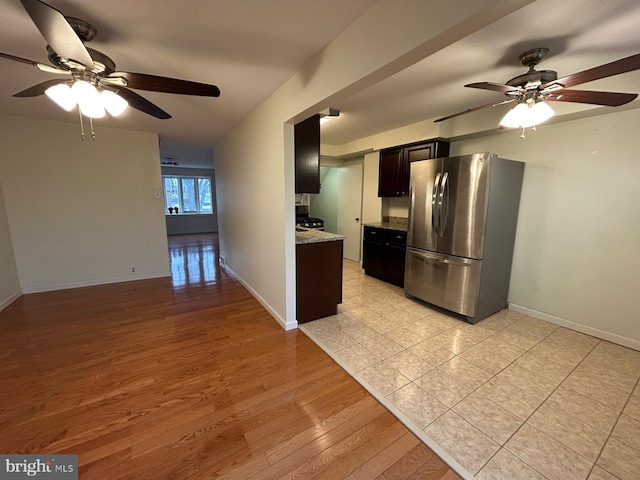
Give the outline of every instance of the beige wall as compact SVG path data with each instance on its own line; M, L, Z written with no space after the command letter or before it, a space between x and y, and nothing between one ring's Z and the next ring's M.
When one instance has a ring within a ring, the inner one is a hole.
M96 126L97 140L80 141L78 124L0 116L0 143L3 149L0 164L0 178L20 283L25 293L169 275L166 235L162 199L155 199L155 191L161 192L160 168L157 135Z
M21 292L18 275L6 211L3 193L0 183L0 311L21 295Z
M331 105L332 100L349 95L397 72L530 2L526 0L441 0L426 2L419 0L380 0L344 31L304 68L294 76L220 142L215 153L218 182L218 201L222 256L239 278L285 328L295 328L295 262L293 137L291 125ZM243 221L249 213L252 221Z
M365 154L364 159L363 184L362 219L362 224L379 222L381 219L382 199L377 196L378 192L379 164L379 153L378 151Z

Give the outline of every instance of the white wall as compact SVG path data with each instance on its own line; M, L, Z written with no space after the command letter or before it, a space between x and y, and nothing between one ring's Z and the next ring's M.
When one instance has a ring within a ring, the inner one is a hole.
M80 141L78 124L0 116L0 143L3 149L0 164L0 182L3 192L20 284L25 293L169 275L167 245L162 198L155 199L155 192L162 192L157 135L116 129L96 125L97 140ZM130 267L135 267L136 274L130 273Z
M9 228L2 189L0 183L0 311L21 295L18 275Z
M540 127L522 140L517 131L452 143L451 155L488 151L526 163L509 297L509 302L529 313L561 323L636 348L640 348L639 306L640 273L640 167L640 108Z
M329 106L333 99L344 97L369 86L397 72L530 2L530 0L441 0L426 2L422 0L380 0L344 31L304 68L293 77L223 139L216 149L216 171L218 175L218 201L222 256L239 278L285 328L295 328L295 224L293 174L293 129L291 125ZM251 213L251 222L242 222L247 213Z

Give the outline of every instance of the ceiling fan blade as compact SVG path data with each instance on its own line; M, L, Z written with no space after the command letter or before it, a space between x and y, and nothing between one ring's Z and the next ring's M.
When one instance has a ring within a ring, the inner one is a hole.
M515 99L508 99L503 101L491 103L468 109L464 111L460 112L444 117L435 120L434 123L443 121L459 116L476 111L486 108L506 104L515 101Z
M53 86L58 84L62 84L67 82L67 80L54 79L56 80L49 80L38 84L27 89L17 93L12 96L17 97L33 97L43 95L47 89Z
M565 88L604 78L640 69L640 54L636 54L616 61L563 77L548 83L541 85L540 89L544 89L550 86L558 84Z
M91 71L94 67L94 63L83 43L60 11L39 0L20 0L23 6L44 38L53 50L59 55L64 58L78 62L86 67Z
M136 93L126 88L119 87L121 88L114 88L117 94L127 101L131 107L145 113L160 119L167 119L171 118L171 115L164 111L154 104Z
M525 91L523 88L515 86L510 86L508 85L489 82L479 82L465 85L464 87L481 89L495 91L503 93L513 92L513 91L521 93Z
M620 106L630 102L637 98L637 94L610 92L595 91L575 90L563 90L554 91L544 96L544 100L567 102L584 103L589 104L609 106Z
M0 52L0 57L18 62L27 64L32 66L42 71L59 74L71 74L71 72L66 70L61 69L45 64L27 59Z
M114 72L108 77L122 77L126 79L128 88L168 93L188 95L217 97L221 94L217 86L177 79L139 73L123 72Z

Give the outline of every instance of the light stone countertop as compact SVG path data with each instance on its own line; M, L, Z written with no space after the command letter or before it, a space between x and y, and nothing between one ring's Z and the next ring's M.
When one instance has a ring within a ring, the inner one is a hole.
M306 229L303 231L299 231L301 227L296 227L296 244L302 244L324 242L344 240L345 236L314 229Z

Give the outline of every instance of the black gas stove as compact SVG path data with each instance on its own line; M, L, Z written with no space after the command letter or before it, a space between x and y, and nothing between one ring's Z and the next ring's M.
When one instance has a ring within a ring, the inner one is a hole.
M297 217L296 222L297 226L305 228L321 230L324 230L324 222L322 219L313 217Z

